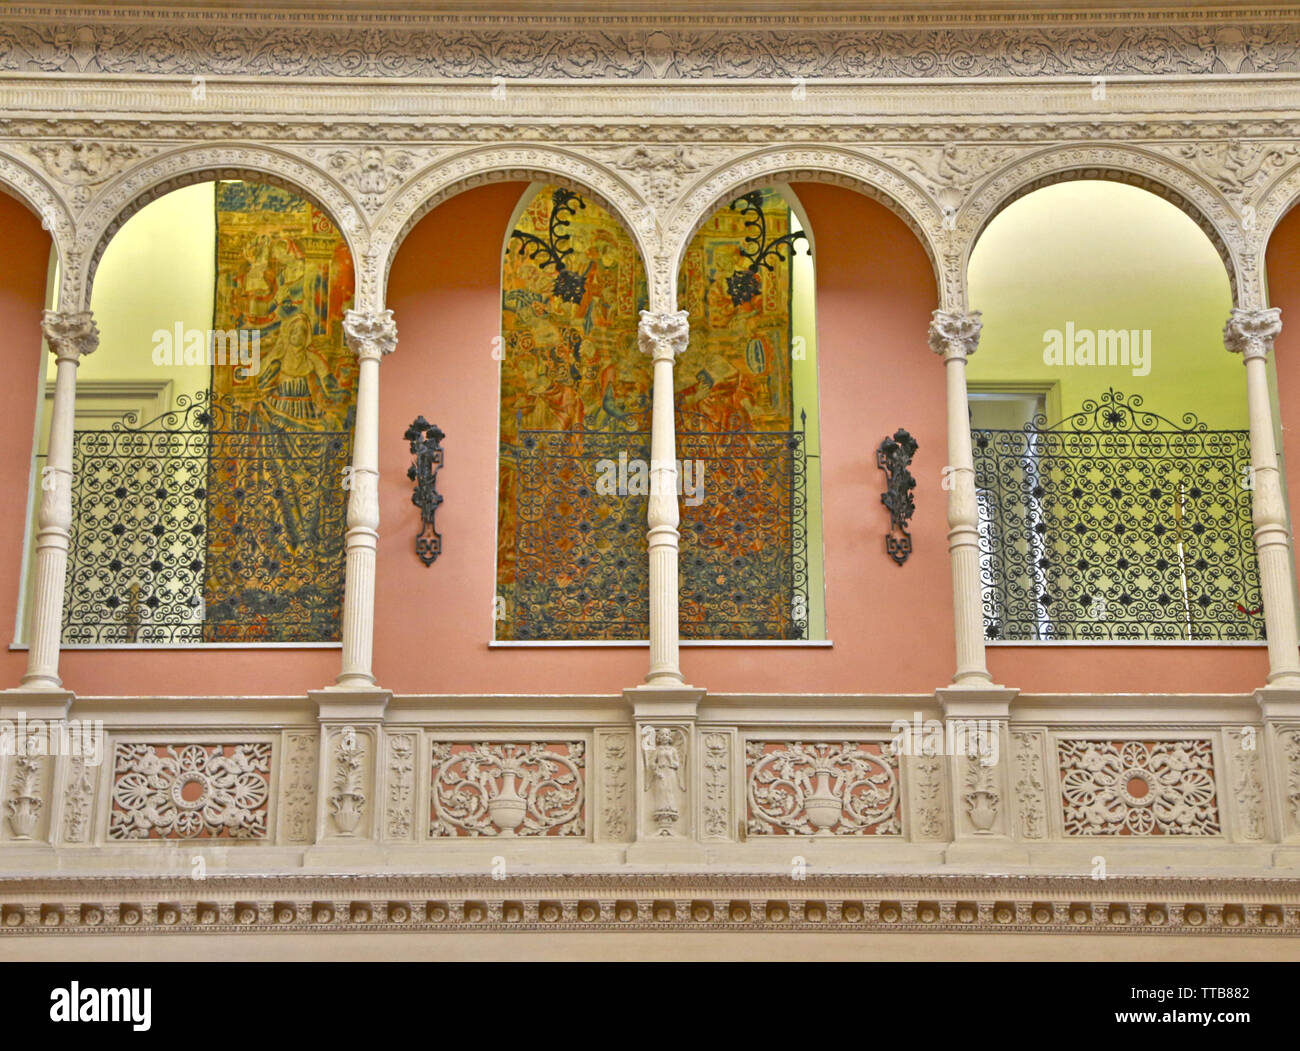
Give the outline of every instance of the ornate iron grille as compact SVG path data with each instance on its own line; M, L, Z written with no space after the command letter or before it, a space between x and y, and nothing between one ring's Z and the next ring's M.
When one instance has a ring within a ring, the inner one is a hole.
M1142 408L1143 400L1111 390L1052 427L1040 416L1021 431L979 430L972 432L976 482L980 502L983 603L987 638L1018 640L1258 640L1264 637L1259 578L1252 533L1248 430L1212 430L1188 412L1180 424Z
M514 639L642 639L648 634L648 559L646 537L646 497L633 491L622 494L601 492L602 465L628 463L650 461L649 430L611 433L519 430L517 445L501 450L518 469ZM803 432L678 432L678 458L703 465L701 503L681 506L681 635L688 638L749 639L804 638L807 632L806 467Z
M212 641L325 641L337 638L342 596L345 494L338 483L351 452L347 433L263 432L228 429L225 415L202 392L193 398L178 397L176 409L140 426L132 412L108 429L77 430L74 440L73 524L62 639L69 644L137 643L178 644ZM222 552L218 571L208 553L216 548Z

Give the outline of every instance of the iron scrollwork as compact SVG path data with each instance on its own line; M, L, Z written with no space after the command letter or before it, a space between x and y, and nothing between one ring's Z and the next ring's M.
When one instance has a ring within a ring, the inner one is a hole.
M542 269L554 268L556 272L552 295L572 304L580 304L585 294L588 271L581 273L568 269L565 259L574 252L568 231L570 222L577 211L586 207L585 201L577 194L560 186L553 191L553 203L546 240L518 228L511 230L510 243L519 242L517 253L525 256Z
M918 444L906 429L899 428L892 437L884 438L877 450L877 465L886 473L887 487L880 500L890 512L890 531L886 536L886 552L899 566L903 565L912 552L912 540L907 528L915 511L913 492L916 482L909 469Z
M792 231L769 242L763 204L764 195L762 190L756 190L741 196L732 202L731 208L742 213L748 233L740 250L742 256L749 261L749 266L737 270L727 278L726 287L733 305L740 306L750 302L760 294L759 268L774 271L774 261L783 262L788 259L795 243L801 239L808 246L808 236L801 230Z
M440 444L445 435L437 425L431 424L421 414L407 429L404 436L415 459L408 469L407 477L415 483L412 501L421 511L422 527L415 541L416 554L426 567L431 566L442 551L441 535L435 530L435 515L444 498L436 490L437 472L444 464L444 452Z

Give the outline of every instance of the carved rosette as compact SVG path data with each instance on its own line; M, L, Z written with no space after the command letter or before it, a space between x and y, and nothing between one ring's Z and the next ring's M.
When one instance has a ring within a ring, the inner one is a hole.
M748 793L748 835L902 835L901 821L898 758L885 742L806 743L800 742L747 741L746 750Z
M272 747L270 743L180 744L119 743L115 750L108 836L109 840L223 838L266 839Z
M1215 836L1221 833L1212 743L1208 738L1167 741L1065 739L1057 741L1065 835L1070 836Z
M468 743L436 742L432 744L431 809L430 836L581 836L585 834L585 742L579 741L553 743Z

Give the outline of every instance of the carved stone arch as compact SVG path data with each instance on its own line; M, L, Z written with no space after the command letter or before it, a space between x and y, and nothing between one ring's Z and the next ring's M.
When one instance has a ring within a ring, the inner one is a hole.
M344 186L311 163L284 151L253 145L224 145L183 148L150 158L124 170L104 186L79 219L77 245L84 258L76 286L88 304L94 275L105 248L122 225L145 205L174 190L197 183L216 180L243 180L268 183L296 192L326 213L340 230L352 254L357 273L356 302L360 310L373 297L375 269L370 259L369 241L359 209Z
M50 182L23 161L0 151L0 189L25 206L41 219L43 227L50 233L60 266L60 273L65 286L60 292L60 303L70 303L65 294L68 271L76 266L74 222L64 200ZM67 309L77 309L75 303Z
M386 245L382 281L385 288L389 269L402 242L417 222L444 201L472 187L506 181L545 181L582 193L609 211L631 235L650 276L656 242L654 212L628 182L603 165L569 150L538 146L491 146L470 150L439 160L411 178L377 218L373 229L377 254Z
M1260 201L1255 218L1257 229L1260 235L1256 248L1255 262L1262 266L1265 253L1277 228L1285 217L1300 203L1300 163L1286 171L1269 186L1260 196ZM1260 307L1267 305L1263 295L1263 282L1261 278L1259 301L1254 303L1238 303L1239 306Z
M944 286L944 270L940 265L933 232L938 230L942 221L940 210L913 179L883 162L854 151L832 147L767 149L732 161L694 183L686 191L663 229L665 251L655 264L663 269L659 282L676 292L676 275L692 237L720 207L725 206L745 192L775 183L818 182L843 186L876 200L901 218L915 234L932 262L942 298Z
M1146 190L1180 208L1206 234L1224 263L1235 304L1256 281L1252 256L1244 250L1235 213L1220 193L1196 174L1162 156L1136 148L1109 145L1098 146L1052 147L1031 155L991 175L975 187L967 205L957 214L956 237L964 247L959 261L963 288L971 252L990 222L1012 203L1045 186L1071 181L1102 180L1119 182Z

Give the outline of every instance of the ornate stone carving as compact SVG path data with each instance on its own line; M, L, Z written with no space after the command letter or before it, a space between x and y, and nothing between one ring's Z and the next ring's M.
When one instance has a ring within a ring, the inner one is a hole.
M402 840L411 838L414 822L414 772L415 734L397 733L388 736L386 834L388 838Z
M658 313L642 309L638 329L638 344L642 353L656 360L665 358L671 361L686 350L689 339L689 325L686 310Z
M367 801L366 780L366 761L368 736L351 727L342 727L335 732L333 742L333 762L332 791L329 798L330 816L339 835L350 836L355 834L365 815Z
M32 145L28 148L40 161L49 174L70 188L69 201L78 209L85 206L90 199L93 188L123 169L131 161L141 156L142 150L136 144L88 141L73 139L66 141Z
M579 741L552 743L469 743L435 742L432 746L431 836L581 836L585 834L585 742Z
M977 835L992 833L999 817L1001 798L998 788L997 767L976 756L964 756L959 760L964 768L962 800L966 808L967 819Z
M1004 166L1015 153L1004 146L947 143L930 147L880 148L873 152L916 179L939 207L947 228L954 227L956 215L975 183L999 167Z
M1259 752L1255 744L1261 735L1255 728L1249 727L1242 730L1227 730L1224 735L1227 743L1233 779L1232 798L1235 804L1237 832L1241 839L1253 841L1264 840L1266 832L1265 801Z
M33 737L27 747L14 757L11 779L6 804L8 819L14 840L27 840L33 837L44 805L41 796L41 756L44 752L43 742Z
M1044 839L1047 834L1047 789L1043 766L1044 734L1040 731L1013 731L1011 735L1014 751L1014 787L1022 837L1026 839Z
M1178 151L1178 156L1190 162L1195 169L1207 177L1236 208L1240 209L1252 201L1258 191L1293 163L1300 149L1295 143L1252 143L1235 137L1225 142L1185 144Z
M908 771L911 827L913 838L920 840L937 840L947 838L946 808L944 803L943 782L943 761L936 756L915 756L903 760L904 767Z
M645 780L644 789L648 797L650 818L655 828L655 836L666 837L682 835L678 828L687 788L688 736L682 727L654 727L642 726L643 739L642 746Z
M397 343L397 327L390 308L381 311L367 312L356 310L347 310L344 315L343 328L347 346L360 358L380 358L395 351Z
M89 841L95 786L95 768L90 765L84 756L72 756L68 761L68 770L64 794L63 821L63 841L72 844L83 844Z
M223 838L266 839L272 745L265 743L163 745L140 743L118 743L115 750L108 836L110 840Z
M370 214L377 212L386 200L401 184L416 165L416 158L412 151L374 146L353 150L336 150L328 153L326 164L344 183L356 193L363 209Z
M319 736L315 733L287 733L285 740L285 757L281 771L280 825L282 838L289 843L310 843L314 837L314 828L319 757Z
M689 151L681 144L669 147L635 146L624 151L614 165L617 169L631 173L639 182L647 199L659 210L665 212L674 201L687 176L699 170L698 152L693 148Z
M1219 836L1221 829L1211 740L1205 739L1166 741L1063 739L1058 741L1064 828L1066 836L1124 835L1129 836Z
M941 310L934 310L929 332L929 345L934 352L945 358L954 357L967 358L977 350L982 326L981 312L977 311L967 313Z
M1234 353L1242 353L1244 358L1266 357L1273 348L1275 338L1282 331L1281 308L1244 309L1235 307L1225 326L1223 335L1226 349Z
M746 741L746 756L749 805L747 827L748 835L902 835L898 757L884 742L803 743L797 742Z
M92 353L98 348L99 334L96 323L90 311L66 312L45 310L42 317L42 332L56 358L78 361L82 357Z
M721 732L711 732L703 735L701 741L702 764L704 768L702 790L702 819L701 837L707 839L731 839L731 812L730 759L731 748L729 735Z
M1291 832L1300 830L1300 729L1289 729L1279 733L1279 741L1284 762L1286 799L1289 809L1288 814Z
M601 736L601 754L600 765L602 798L601 819L602 825L601 838L617 841L624 841L631 838L632 824L632 804L630 783L632 742L630 735L619 733L609 733Z

